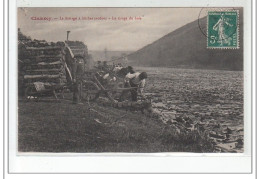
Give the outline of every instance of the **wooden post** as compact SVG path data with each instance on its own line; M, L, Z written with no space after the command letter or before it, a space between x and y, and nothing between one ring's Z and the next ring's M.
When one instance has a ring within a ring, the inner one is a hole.
M67 31L67 42L68 40L70 31Z
M82 81L80 81L80 90L79 94L80 102L82 99L82 89L83 91L82 86Z

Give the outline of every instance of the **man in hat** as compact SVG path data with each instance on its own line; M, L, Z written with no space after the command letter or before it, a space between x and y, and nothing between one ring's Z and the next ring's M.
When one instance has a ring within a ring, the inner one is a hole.
M146 72L141 72L143 73L137 72L136 72L132 74L130 73L128 73L125 78L126 82L129 83L130 88L131 87L136 87L136 89L131 90L132 101L137 101L137 97L138 93L138 91L143 98L144 96L143 92L145 85L145 84L147 77L148 77Z
M73 65L72 70L73 86L73 103L75 104L79 104L81 100L81 93L82 83L82 79L84 72L84 60L82 56L75 56Z

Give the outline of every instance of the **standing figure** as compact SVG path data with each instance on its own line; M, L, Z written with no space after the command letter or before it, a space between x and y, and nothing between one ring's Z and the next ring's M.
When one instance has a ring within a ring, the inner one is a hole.
M218 21L213 27L213 30L218 31L219 38L218 36L218 39L220 40L218 40L221 45L225 44L223 43L228 44L230 44L230 41L233 39L229 37L227 37L229 36L225 34L225 25L227 25L231 27L234 25L230 24L226 18L225 19L223 14L222 14L220 19Z
M132 89L131 91L132 101L137 101L137 97L138 93L138 91L143 98L144 96L143 92L145 85L145 84L147 77L148 77L146 72L142 72L142 73L137 72L132 74L130 73L128 73L125 78L127 84L129 84L128 86L132 87L136 87L136 89Z
M78 104L81 102L81 95L82 83L82 79L84 72L84 60L82 56L77 56L74 58L75 60L73 64L72 70L73 86L73 103Z

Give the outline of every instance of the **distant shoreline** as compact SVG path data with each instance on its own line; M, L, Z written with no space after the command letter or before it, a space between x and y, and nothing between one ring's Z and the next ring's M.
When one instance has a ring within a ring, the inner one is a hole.
M245 72L242 70L236 70L224 69L220 69L206 68L208 69L202 68L192 68L184 67L168 66L145 66L137 65L139 66L129 65L132 66L136 69L141 68L163 68L174 69L193 70L204 70L219 71L223 71L238 72Z

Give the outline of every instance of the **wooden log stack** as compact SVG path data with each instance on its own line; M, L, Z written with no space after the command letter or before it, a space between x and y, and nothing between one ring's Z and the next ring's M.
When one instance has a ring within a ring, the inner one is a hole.
M70 41L62 42L64 41L54 42L48 42L44 40L37 40L23 34L20 28L18 30L18 75L19 95L23 95L25 90L27 86L35 82L41 82L45 83L49 85L63 85L66 83L71 83L71 73L73 61L73 57L82 56L86 63L88 56L88 51L87 47L83 42L77 41ZM71 51L73 55L71 58L68 58L68 46Z
M84 60L88 60L86 59L88 56L88 49L87 47L83 42L79 41L66 41L66 42L70 48L72 52L74 55L74 56L78 57L76 56L80 56L84 58Z
M65 52L64 47L55 45L57 46L34 47L26 47L25 51L23 53L23 62L24 80L25 86L26 86L35 82L40 82L47 83L53 85L62 85L66 83L67 82L66 78L65 61Z

